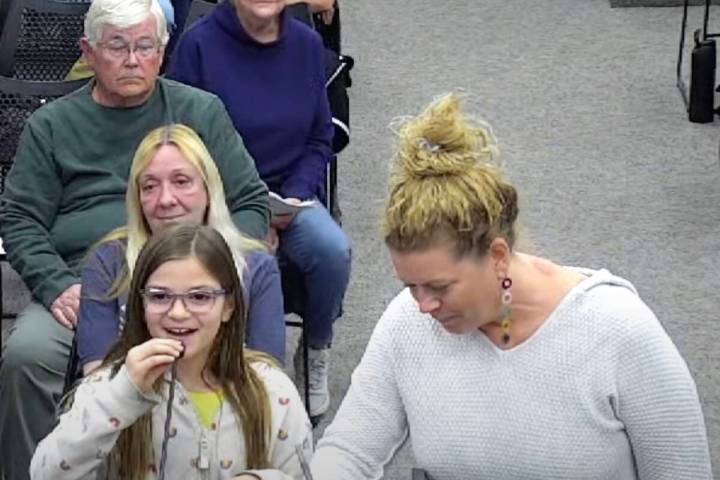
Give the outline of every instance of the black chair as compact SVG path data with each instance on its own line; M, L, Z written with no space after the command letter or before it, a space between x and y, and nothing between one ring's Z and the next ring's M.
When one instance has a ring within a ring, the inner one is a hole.
M71 2L64 2L49 0L12 0L6 15L5 24L0 37L0 75L13 78L37 81L62 81L80 56L79 41L83 34L83 24L85 15L90 5L89 1Z
M184 25L184 30L186 30L203 17L208 14L216 7L217 3L204 0L193 0L191 4L189 12Z
M308 4L303 2L290 5L286 7L287 12L291 15L296 19L314 28L314 24L313 15L310 8Z
M341 41L341 26L340 7L337 0L333 4L334 14L330 24L325 24L322 20L322 13L313 14L313 17L316 31L320 34L326 47L338 54L342 54Z
M88 80L81 80L66 82L39 82L0 77L0 194L4 193L5 180L13 162L19 138L26 121L35 110L47 103L79 88L85 84ZM1 319L14 318L15 314L6 314L3 307L2 271L0 269L0 315ZM6 262L6 256L3 249L0 253L0 262Z

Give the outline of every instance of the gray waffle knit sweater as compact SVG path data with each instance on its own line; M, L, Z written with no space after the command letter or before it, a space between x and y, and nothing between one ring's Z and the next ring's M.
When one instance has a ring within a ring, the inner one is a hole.
M438 480L610 479L615 480L706 480L712 478L706 431L695 385L683 359L650 309L642 302L630 283L607 272L582 270L589 277L573 289L532 337L514 348L503 351L490 342L482 332L460 335L449 334L428 315L421 314L407 289L392 301L375 329L364 356L353 375L351 387L337 415L319 443L312 464L315 480L381 479L383 467L409 433L417 463Z

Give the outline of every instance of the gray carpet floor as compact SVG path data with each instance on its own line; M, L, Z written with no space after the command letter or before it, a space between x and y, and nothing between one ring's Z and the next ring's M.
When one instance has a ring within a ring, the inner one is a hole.
M718 157L718 123L706 125L688 123L674 78L681 8L611 9L607 0L454 0L447 2L419 0L343 1L344 48L357 59L352 95L352 144L341 157L339 186L346 230L354 243L354 267L343 318L338 325L331 374L332 408L316 431L320 437L348 387L351 372L359 360L376 320L399 288L378 232L393 141L387 126L394 116L414 113L437 94L456 88L468 93L471 106L495 126L509 175L520 188L523 223L534 252L565 264L608 269L631 280L656 313L690 365L703 403L715 471L720 471L720 277L720 177ZM386 479L408 479L413 457L406 446L386 470ZM692 29L701 24L699 7L690 12ZM23 297L16 279L5 297ZM720 31L720 10L713 10L712 27Z

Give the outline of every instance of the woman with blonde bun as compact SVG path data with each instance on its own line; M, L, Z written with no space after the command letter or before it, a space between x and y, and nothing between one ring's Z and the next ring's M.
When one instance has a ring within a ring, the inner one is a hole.
M378 479L397 448L409 437L417 464L437 480L515 480L532 479L695 480L712 478L706 431L696 388L685 362L651 310L641 299L631 283L606 271L566 267L517 250L518 193L498 166L498 146L489 126L463 115L459 96L452 94L439 98L417 117L404 120L399 129L400 142L394 161L383 231L397 275L406 288L391 302L376 327L338 413L318 444L312 467L315 480Z

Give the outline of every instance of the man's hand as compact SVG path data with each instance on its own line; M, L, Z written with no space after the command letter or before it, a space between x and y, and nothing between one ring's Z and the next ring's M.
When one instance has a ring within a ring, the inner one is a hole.
M80 300L81 284L77 283L72 285L59 295L51 305L50 311L57 322L69 329L74 329L77 324Z
M147 393L151 390L154 383L171 365L180 356L183 349L183 344L179 340L160 338L153 338L129 350L126 356L125 365L131 380L142 392Z

